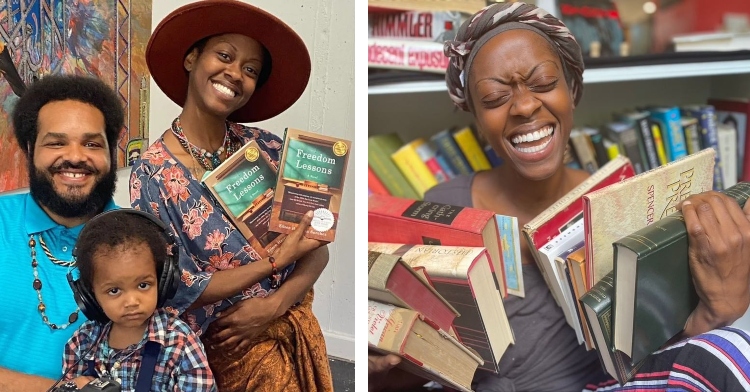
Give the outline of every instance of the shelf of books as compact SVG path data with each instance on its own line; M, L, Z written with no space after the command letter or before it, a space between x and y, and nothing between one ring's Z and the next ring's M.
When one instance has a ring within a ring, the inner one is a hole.
M688 77L713 76L750 73L750 59L742 60L671 64L662 64L588 69L584 73L584 84L631 81L662 79ZM435 80L392 83L372 86L368 86L368 94L372 95L383 94L396 94L446 91L445 80L437 79Z

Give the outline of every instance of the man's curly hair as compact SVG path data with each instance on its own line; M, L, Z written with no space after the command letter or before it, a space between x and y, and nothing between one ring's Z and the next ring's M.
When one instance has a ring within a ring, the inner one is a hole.
M21 149L29 156L33 156L33 149L38 133L38 114L42 107L51 102L69 100L74 100L92 105L102 112L105 120L105 133L113 163L116 157L117 143L124 125L124 109L121 101L113 89L100 80L92 77L73 75L49 75L33 83L25 92L16 104L12 114L14 133Z

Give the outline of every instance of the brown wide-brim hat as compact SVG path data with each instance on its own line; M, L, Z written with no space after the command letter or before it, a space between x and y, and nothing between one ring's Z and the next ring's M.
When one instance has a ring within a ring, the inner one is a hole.
M237 0L202 0L181 7L173 11L160 22L151 36L146 49L146 63L155 82L170 99L182 107L186 101L188 86L188 75L184 67L184 59L188 51L197 41L210 36L234 33L244 35L256 40L266 48L271 58L271 71L265 83L255 90L247 104L232 113L227 119L237 122L256 122L271 118L283 112L299 99L306 87L310 76L311 64L309 53L303 41L289 26L273 15L259 8Z

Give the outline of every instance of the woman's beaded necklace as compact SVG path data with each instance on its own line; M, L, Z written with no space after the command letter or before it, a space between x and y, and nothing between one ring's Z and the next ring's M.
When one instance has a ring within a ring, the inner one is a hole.
M179 117L173 121L171 129L181 146L207 171L215 169L221 162L221 155L226 150L226 157L230 156L241 147L238 142L232 141L232 134L227 123L226 131L222 145L217 151L211 153L189 142L181 126Z

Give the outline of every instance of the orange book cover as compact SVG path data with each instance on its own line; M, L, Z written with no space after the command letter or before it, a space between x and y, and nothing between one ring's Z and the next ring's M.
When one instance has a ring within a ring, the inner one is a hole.
M583 196L586 255L587 288L591 287L613 269L613 243L623 237L655 222L675 211L678 204L690 195L711 190L713 185L714 149L706 149L698 153L685 157Z
M285 132L284 144L277 181L270 221L270 230L287 234L296 229L303 215L312 210L314 214L312 222L305 235L310 238L331 242L335 239L343 190L351 148L351 141L296 129L287 128Z

